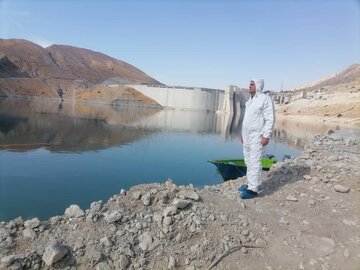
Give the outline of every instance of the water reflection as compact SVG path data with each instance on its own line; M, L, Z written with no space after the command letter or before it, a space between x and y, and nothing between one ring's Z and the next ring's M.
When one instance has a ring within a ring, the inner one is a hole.
M56 100L46 100L0 99L0 148L15 151L25 151L42 147L52 151L82 151L99 149L126 144L143 138L155 132L165 131L208 134L218 134L225 140L238 140L241 133L241 125L244 111L237 115L221 114L201 111L165 110L124 106L111 106L98 104L62 102L60 103ZM292 121L276 120L273 137L276 141L284 142L297 149L302 149L308 140L318 134L323 134L328 128L339 129L338 126L313 123L303 123Z

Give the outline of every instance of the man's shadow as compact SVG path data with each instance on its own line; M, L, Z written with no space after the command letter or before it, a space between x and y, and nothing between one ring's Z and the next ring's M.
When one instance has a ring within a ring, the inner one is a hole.
M304 162L298 159L294 164L290 164L285 162L277 165L272 169L268 172L266 179L264 179L260 187L261 187L259 194L259 196L266 196L270 195L278 190L284 186L304 179L303 176L310 173L310 166Z

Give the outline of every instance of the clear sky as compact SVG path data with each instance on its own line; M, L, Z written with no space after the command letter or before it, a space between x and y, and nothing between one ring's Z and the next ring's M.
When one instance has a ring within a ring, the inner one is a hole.
M341 71L351 64L360 62L360 0L304 0L300 1L288 0L237 1L233 0L164 0L92 1L0 0L0 38L21 38L30 40L43 46L54 44L63 44L86 48L104 53L127 62L139 68L149 75L168 85L198 86L224 89L229 83L248 88L248 81L252 78L265 78L265 89L279 90L282 82L284 90L315 80L332 73Z

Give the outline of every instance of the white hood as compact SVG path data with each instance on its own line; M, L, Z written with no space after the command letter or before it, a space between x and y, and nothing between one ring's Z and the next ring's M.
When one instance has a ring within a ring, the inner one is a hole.
M251 80L254 81L256 86L256 92L262 92L264 88L264 80L262 79L255 79Z

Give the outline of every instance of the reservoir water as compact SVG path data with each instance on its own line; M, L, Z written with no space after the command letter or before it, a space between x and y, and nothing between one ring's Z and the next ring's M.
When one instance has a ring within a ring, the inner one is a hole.
M122 106L115 107L97 104L69 103L58 104L55 100L44 100L0 99L0 221L7 221L22 215L23 220L35 217L46 219L51 216L63 214L65 209L71 204L77 204L83 209L89 208L91 202L99 200L105 201L122 189L126 190L137 184L163 182L170 178L178 185L192 184L197 187L222 183L221 177L207 160L226 158L242 158L242 146L239 139L241 120L234 121L231 116L209 112L172 110L160 110ZM274 134L265 152L275 155L280 161L285 154L295 157L299 155L306 141L315 135L323 132L327 127L318 125L309 127L295 123L283 123L276 123Z

